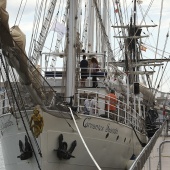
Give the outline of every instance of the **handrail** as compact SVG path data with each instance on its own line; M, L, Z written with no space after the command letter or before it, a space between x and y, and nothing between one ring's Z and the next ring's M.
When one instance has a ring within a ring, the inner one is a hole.
M162 125L155 133L148 143L143 149L136 159L132 165L129 170L141 170L145 164L147 159L148 159L149 156L158 138L162 132L163 129L167 123L167 121L164 121L164 123Z
M159 170L162 170L161 155L161 146L166 143L170 143L170 141L166 141L168 140L164 141L159 145Z
M80 94L92 94L95 96L96 100L95 99L96 105L94 109L95 109L95 115L92 116L98 116L103 115L107 116L103 118L109 118L109 115L114 115L114 117L117 117L117 121L121 123L125 124L131 127L132 124L135 129L135 130L140 131L145 127L141 125L143 124L144 126L144 121L143 117L138 114L134 109L129 106L130 107L127 107L127 103L122 102L122 101L117 99L118 103L116 106L117 110L117 113L113 113L108 110L105 110L105 97L107 96L101 93L88 90L86 90L78 89L78 111L82 110L83 107L84 109L84 102L86 98L87 97L81 97ZM100 115L96 114L97 112L101 114ZM82 100L83 102L83 103L81 102ZM121 108L120 106L121 104ZM89 109L91 109L90 107ZM102 106L104 107L101 107Z

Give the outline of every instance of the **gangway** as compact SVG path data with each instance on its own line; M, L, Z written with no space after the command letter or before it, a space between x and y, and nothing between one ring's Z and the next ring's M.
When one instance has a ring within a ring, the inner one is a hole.
M161 126L155 133L148 143L143 149L142 151L133 163L131 167L130 166L129 170L152 170L153 167L151 165L150 155L159 137L163 137L165 141L165 137L168 136L168 120L165 120ZM157 164L159 167L159 155L158 153L158 159ZM145 165L148 164L147 167L147 169ZM157 148L158 152L160 151ZM159 145L162 143L160 142L161 143L157 145ZM155 170L155 166L154 169ZM158 147L159 149L159 146Z

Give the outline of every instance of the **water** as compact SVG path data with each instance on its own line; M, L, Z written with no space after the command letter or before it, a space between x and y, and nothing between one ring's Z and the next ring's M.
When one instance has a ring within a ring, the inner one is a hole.
M5 170L4 162L2 152L1 143L0 145L0 170Z

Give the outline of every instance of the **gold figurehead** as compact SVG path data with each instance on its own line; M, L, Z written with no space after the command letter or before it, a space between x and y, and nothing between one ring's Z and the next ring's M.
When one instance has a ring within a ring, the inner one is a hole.
M33 112L33 115L31 116L30 125L31 130L36 138L39 138L37 137L41 134L39 133L42 133L43 128L44 124L44 122L43 118L40 114L38 109L36 107Z

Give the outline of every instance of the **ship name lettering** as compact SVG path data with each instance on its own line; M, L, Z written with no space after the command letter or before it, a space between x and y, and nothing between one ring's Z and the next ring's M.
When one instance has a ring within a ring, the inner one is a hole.
M91 123L85 121L89 119L90 118L86 118L83 123L83 125L86 129L87 127L93 129L100 131L103 131L104 129L104 127L100 125L98 125Z
M108 124L106 128L105 132L116 134L118 134L118 129L116 128L117 129L111 128L110 129L110 124Z
M6 123L2 124L1 129L1 130L9 127L13 125L13 122L11 121L7 121Z

